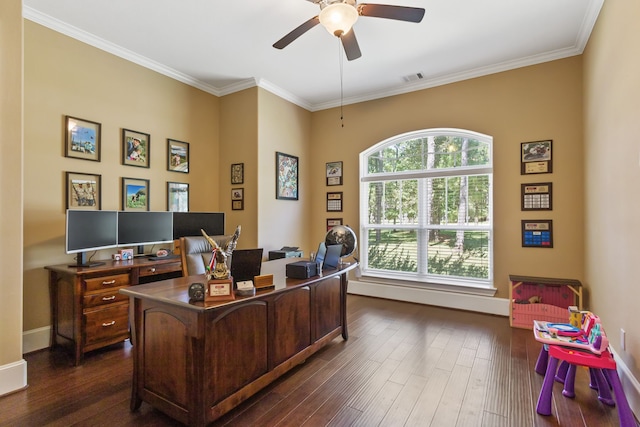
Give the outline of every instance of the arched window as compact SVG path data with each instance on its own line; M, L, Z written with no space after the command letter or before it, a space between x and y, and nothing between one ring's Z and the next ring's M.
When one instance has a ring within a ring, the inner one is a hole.
M360 258L362 275L427 283L492 288L493 255L492 250L492 137L474 132L457 129L428 129L395 136L379 143L360 154Z

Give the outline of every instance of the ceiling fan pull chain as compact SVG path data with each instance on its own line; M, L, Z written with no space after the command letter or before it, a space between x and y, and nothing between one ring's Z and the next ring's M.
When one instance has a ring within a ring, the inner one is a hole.
M339 58L340 80L340 111L341 127L344 128L343 102L343 58L341 48L341 40L342 39L338 38L338 54Z

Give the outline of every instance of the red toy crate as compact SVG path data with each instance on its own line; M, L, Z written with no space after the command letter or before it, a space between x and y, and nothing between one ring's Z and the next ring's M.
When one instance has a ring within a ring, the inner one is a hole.
M582 285L578 280L568 279L560 279L510 275L510 326L515 327L532 329L534 320L540 320L565 323L569 321L568 306L576 306L582 310ZM530 300L540 300L534 303Z

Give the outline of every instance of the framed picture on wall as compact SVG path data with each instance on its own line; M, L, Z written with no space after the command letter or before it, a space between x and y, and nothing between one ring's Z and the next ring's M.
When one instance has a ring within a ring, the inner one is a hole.
M150 183L148 179L127 178L123 177L122 180L122 210L127 211L149 211L149 195Z
M66 209L83 210L101 210L101 175L71 172L66 172Z
M185 183L173 182L167 182L167 210L174 212L189 212L189 184Z
M69 116L65 116L65 157L75 158L94 161L100 161L101 143L101 124L96 122L77 118Z
M125 165L148 168L150 167L150 134L124 129L122 130L123 156L123 164Z
M237 163L231 165L231 183L232 185L243 184L244 182L244 163Z
M343 192L327 192L326 199L326 212L343 212L342 200L343 202Z
M521 220L522 234L522 247L553 248L553 225L552 220Z
M343 165L342 160L337 162L332 162L326 163L326 185L329 186L342 185Z
M233 188L231 191L232 206L232 210L243 210L244 208L244 189L242 188Z
M542 183L533 183L521 184L521 211L546 210L552 210L552 182L544 182Z
M298 200L298 187L299 165L299 158L296 156L285 154L280 152L276 152L276 199L293 200Z
M167 139L167 157L168 161L167 168L169 171L185 173L189 173L189 143L171 139Z
M331 229L331 228L335 226L342 225L343 221L343 219L341 218L328 218L326 221L326 225L327 231Z
M521 175L552 173L552 140L543 140L539 141L525 142L521 143Z

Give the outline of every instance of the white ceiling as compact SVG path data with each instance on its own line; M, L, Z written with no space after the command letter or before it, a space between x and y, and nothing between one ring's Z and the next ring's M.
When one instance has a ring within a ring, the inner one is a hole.
M299 25L319 13L319 7L307 0L23 0L25 18L211 93L220 96L257 85L313 112L340 105L340 65L342 56L344 104L403 93L575 55L582 53L604 0L372 0L368 2L425 8L427 13L420 24L360 16L354 27L363 56L356 60L347 62L338 39L318 25L281 51L271 45ZM408 83L404 77L421 73L424 78Z

